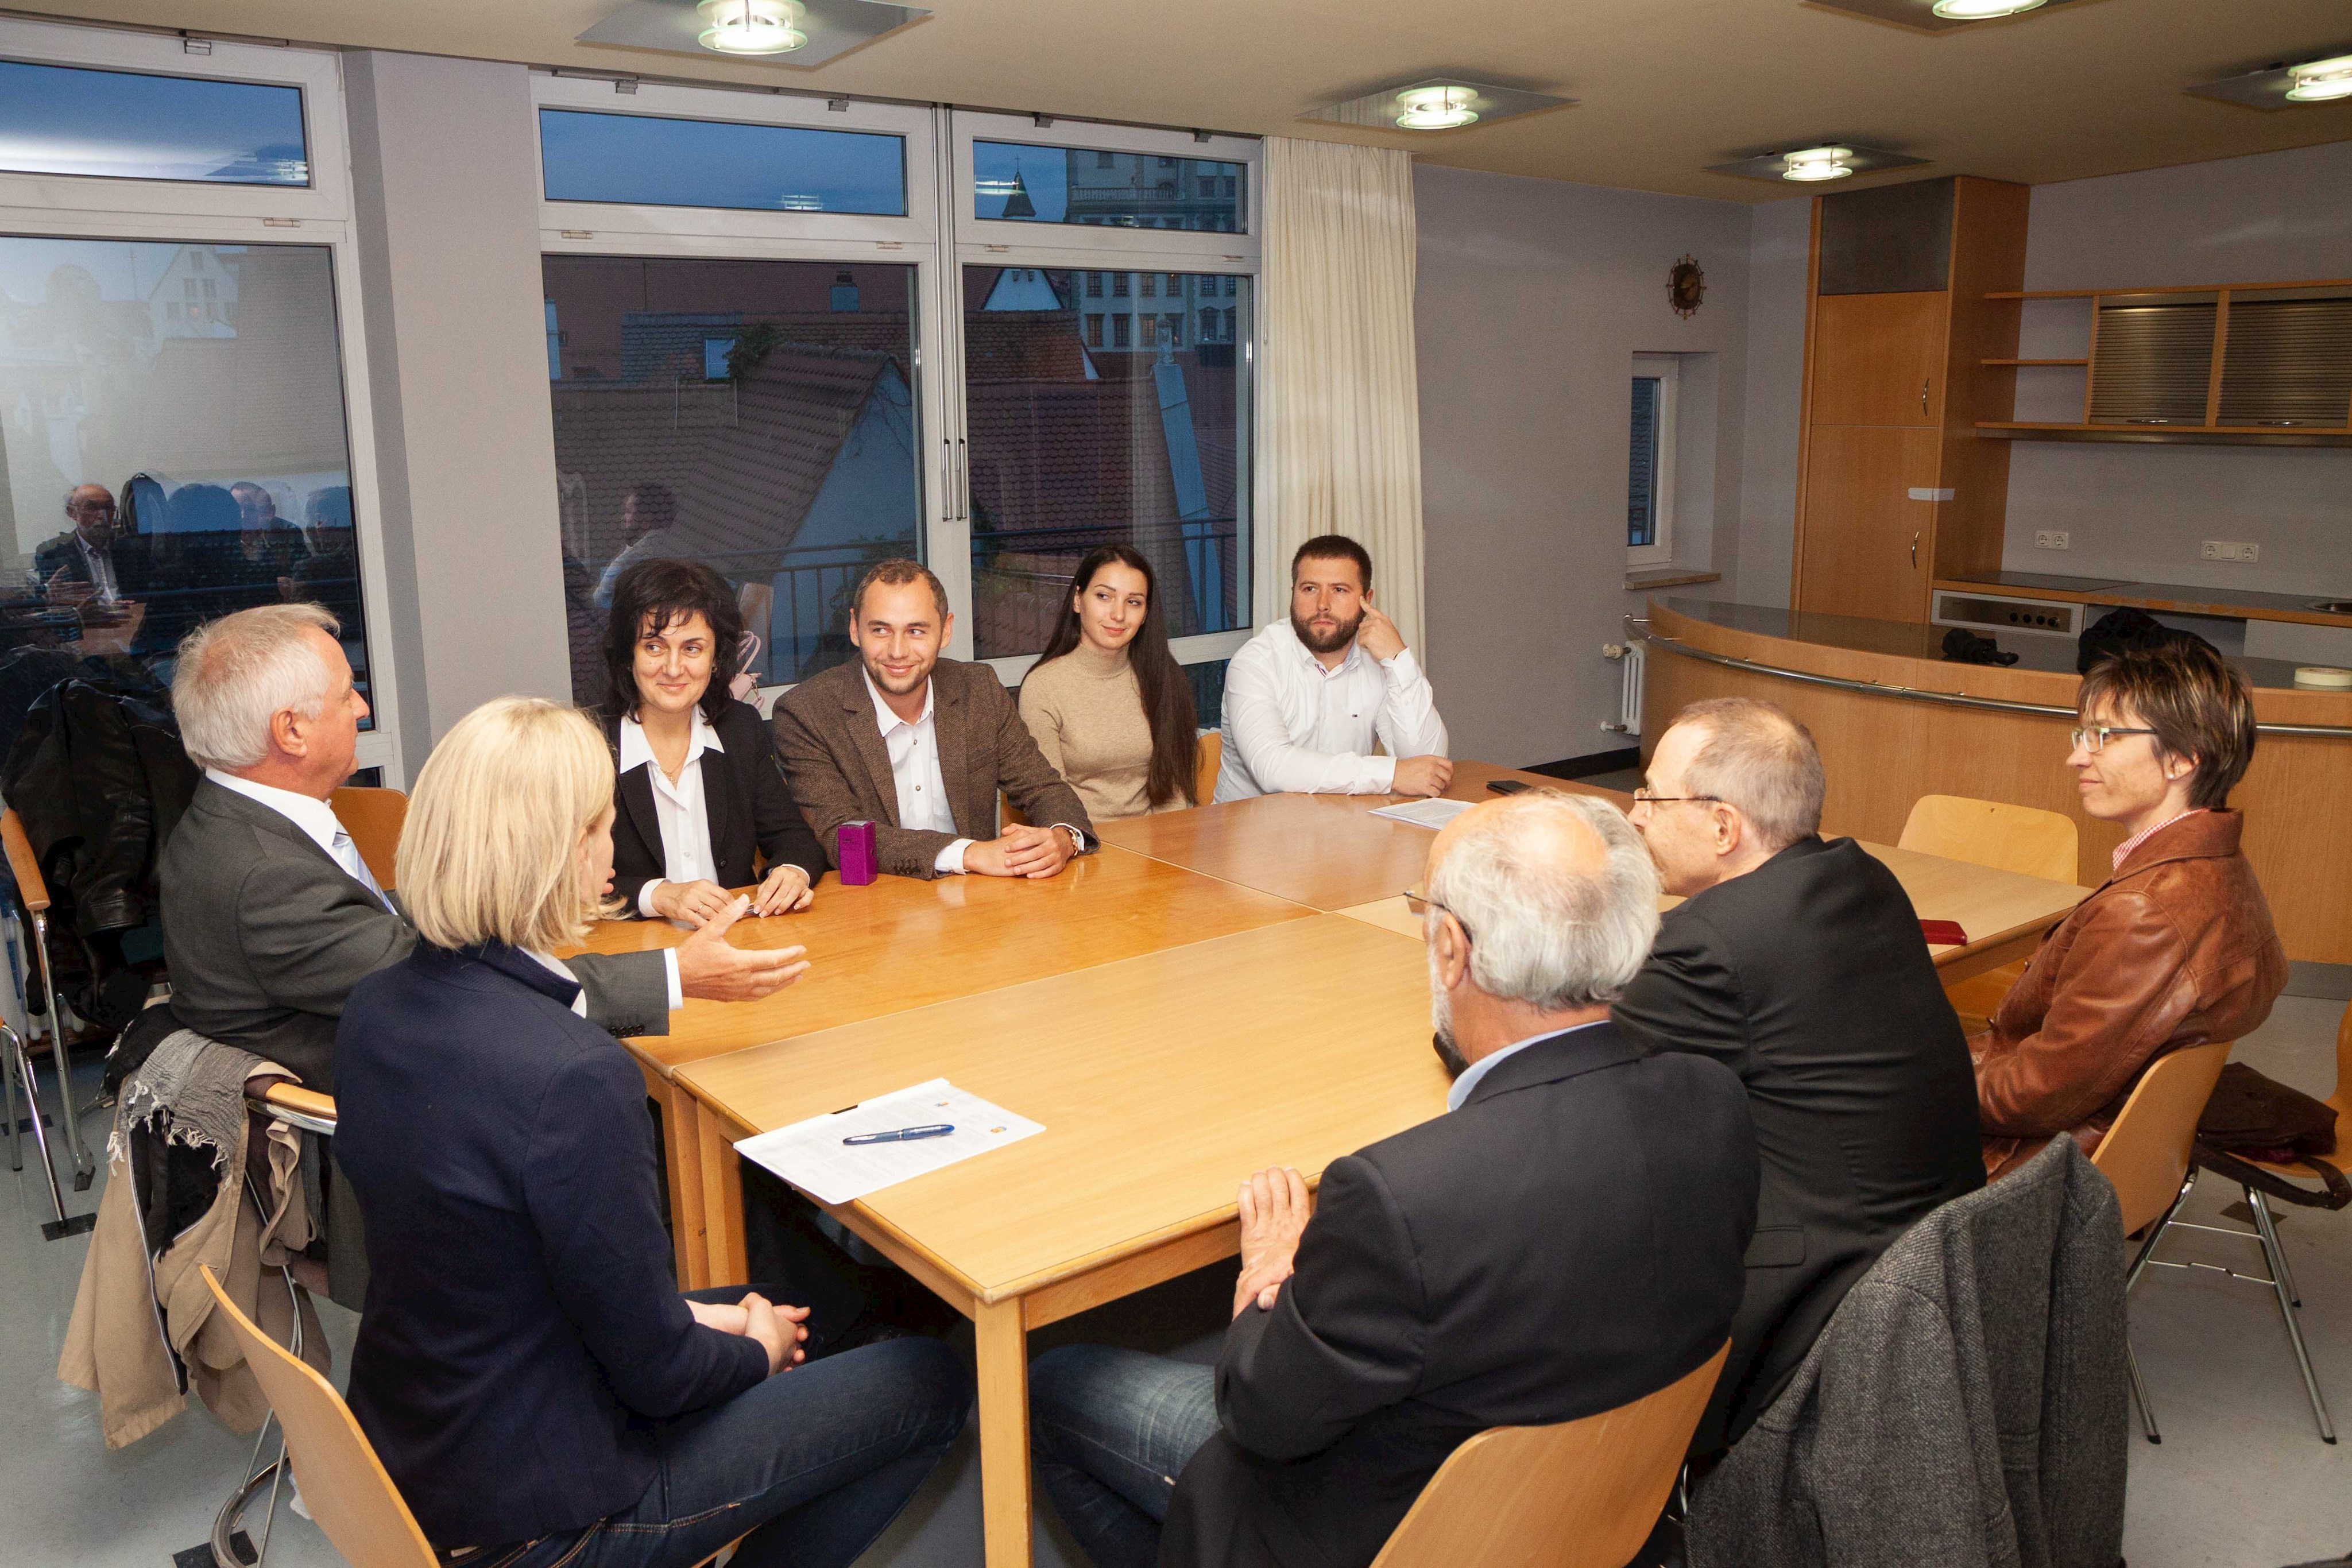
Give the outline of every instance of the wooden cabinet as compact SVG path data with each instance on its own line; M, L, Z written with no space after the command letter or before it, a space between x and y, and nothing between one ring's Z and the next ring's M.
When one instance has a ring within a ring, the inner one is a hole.
M1985 297L2021 284L2029 189L2023 186L1959 176L1815 199L1792 597L1796 610L1918 622L1928 620L1932 580L1999 567L2008 473L2006 444L1978 440L1975 423L2011 402L2015 371L1984 362L2016 356L2018 305Z
M1932 426L1821 425L1812 433L1807 492L1810 502L1798 596L1802 611L1879 619L1921 619L1903 613L1899 608L1925 601L1931 574L1935 504L1910 496L1933 485L1938 456L1938 434Z

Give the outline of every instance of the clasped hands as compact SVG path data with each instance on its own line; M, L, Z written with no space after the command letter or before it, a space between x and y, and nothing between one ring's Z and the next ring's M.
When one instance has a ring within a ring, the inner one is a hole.
M1071 833L1060 828L1018 824L1008 826L997 840L972 841L965 847L963 863L967 874L1046 879L1055 876L1077 851Z
M1233 1303L1233 1314L1236 1319L1253 1303L1269 1312L1276 1304L1281 1285L1292 1275L1298 1241L1313 1212L1313 1201L1299 1173L1293 1167L1269 1167L1248 1177L1240 1186L1238 1197L1241 1265Z
M755 1292L749 1292L735 1303L709 1303L689 1300L686 1302L697 1323L729 1334L753 1339L766 1351L771 1375L803 1361L809 1308L803 1306L778 1307Z
M739 896L704 878L688 883L657 882L649 900L654 914L698 927L718 917ZM748 913L757 917L800 911L813 904L813 891L808 872L795 864L781 863L771 868L756 890L749 897Z

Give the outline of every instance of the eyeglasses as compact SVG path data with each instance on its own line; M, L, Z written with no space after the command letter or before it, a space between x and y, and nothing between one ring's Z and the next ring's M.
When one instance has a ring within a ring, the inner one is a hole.
M1635 806L1693 802L1722 803L1721 798L1709 795L1685 797L1662 797L1654 795L1647 787L1639 787L1633 792Z
M2102 751L2108 738L2115 736L2143 735L2154 736L2157 732L2151 728L2103 726L2074 727L2070 733L2073 747L2095 755Z
M1465 943L1473 940L1466 925L1458 914L1431 896L1423 884L1417 884L1402 893L1410 912L1417 916L1423 917L1433 908L1445 914L1452 915L1462 930Z

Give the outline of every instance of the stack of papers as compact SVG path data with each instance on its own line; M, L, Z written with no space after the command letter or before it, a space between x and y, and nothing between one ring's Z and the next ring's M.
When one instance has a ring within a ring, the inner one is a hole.
M1374 809L1370 814L1429 829L1442 829L1455 817L1471 808L1474 802L1440 798L1406 801Z
M953 1086L941 1078L866 1101L850 1109L815 1117L735 1143L736 1152L825 1203L844 1203L1045 1131L1044 1126ZM939 1123L953 1125L953 1133L913 1141L847 1145L844 1138Z

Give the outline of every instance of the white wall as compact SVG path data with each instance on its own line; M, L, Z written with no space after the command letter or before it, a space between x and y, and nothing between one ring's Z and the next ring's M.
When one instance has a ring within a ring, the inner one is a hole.
M1811 198L1795 198L1752 207L1743 473L1735 597L1741 602L1786 608L1790 596L1797 471L1801 430L1801 400L1811 235Z
M2016 443L2012 456L2003 565L2013 570L2294 593L2352 595L2352 448L2294 449ZM2032 200L2025 286L2029 289L2259 282L2352 277L2352 141L2304 149L2037 187ZM2026 326L2052 343L2072 336L2078 354L2088 320L2084 307L2039 306ZM2210 538L2260 544L2263 559L2252 567L2201 562L2198 545ZM2079 372L2038 370L2021 373L2048 382L2025 396L2080 402ZM2067 529L2072 549L2063 553L2034 549L2035 530Z
M391 601L388 621L396 651L404 756L418 767L438 737L474 706L508 693L571 696L538 235L538 152L527 70L517 65L365 51L347 54L345 67Z
M1432 674L1457 755L1519 765L1583 756L1627 744L1600 726L1617 717L1619 671L1600 648L1622 637L1621 616L1637 602L1622 590L1632 357L1643 351L1710 357L1685 361L1677 557L1729 574L1739 562L1749 217L1743 205L1423 166L1414 171L1420 251L1416 305L1426 543L1425 613ZM1706 273L1706 300L1691 319L1677 319L1666 300L1667 273L1686 252Z

